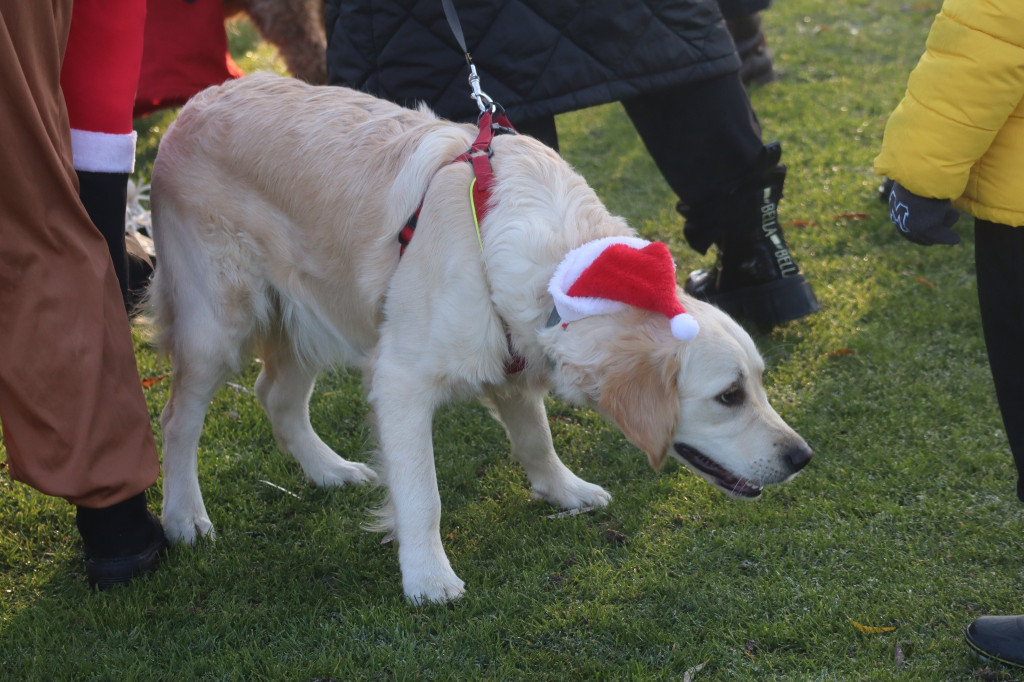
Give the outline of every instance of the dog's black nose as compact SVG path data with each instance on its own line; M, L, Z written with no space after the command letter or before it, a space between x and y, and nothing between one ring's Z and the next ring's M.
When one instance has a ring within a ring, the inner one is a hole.
M813 456L811 449L805 445L801 445L790 449L784 454L784 458L789 461L793 472L799 471L807 465Z

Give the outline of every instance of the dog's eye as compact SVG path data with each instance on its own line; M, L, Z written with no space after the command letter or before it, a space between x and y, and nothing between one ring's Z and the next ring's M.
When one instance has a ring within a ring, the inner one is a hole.
M740 388L736 387L737 388L731 388L717 396L716 399L719 403L728 407L732 407L739 406L744 401L745 397L744 391Z

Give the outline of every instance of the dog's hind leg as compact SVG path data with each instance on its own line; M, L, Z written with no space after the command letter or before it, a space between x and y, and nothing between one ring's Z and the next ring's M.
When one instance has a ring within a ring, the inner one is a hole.
M544 392L510 384L503 387L488 389L487 396L496 409L497 415L505 427L510 440L513 457L522 464L532 485L534 497L565 508L575 508L588 506L605 507L610 501L612 496L601 487L587 482L572 473L557 456L553 444L544 404Z
M192 544L201 536L213 536L214 530L205 507L198 478L198 446L207 408L216 391L230 372L226 363L198 362L192 357L184 358L180 353L173 356L174 367L171 395L161 415L163 442L163 466L164 470L162 519L166 535L171 541Z
M280 448L294 456L309 481L317 486L340 486L349 483L364 483L377 480L375 472L364 464L348 461L336 454L313 430L310 420L308 403L314 387L317 371L301 362L286 343L266 344L262 353L264 365L255 385L256 394L270 419L276 440Z

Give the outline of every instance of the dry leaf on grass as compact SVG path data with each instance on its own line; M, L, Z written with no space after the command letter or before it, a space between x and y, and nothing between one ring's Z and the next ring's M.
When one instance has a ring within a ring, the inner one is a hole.
M160 376L149 377L141 380L141 384L144 389L148 389L166 379L166 375L158 375Z
M848 618L853 625L861 632L867 634L880 634L894 631L898 628L891 626L885 626L879 627L871 626L867 626Z
M919 282L935 290L938 290L938 286L922 276L909 272L903 271L905 272L900 273L913 278Z

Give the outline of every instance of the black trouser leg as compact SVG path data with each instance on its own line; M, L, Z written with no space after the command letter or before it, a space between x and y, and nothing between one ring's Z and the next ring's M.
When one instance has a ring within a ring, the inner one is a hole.
M730 74L694 84L624 100L624 106L661 173L680 199L678 210L687 218L683 233L690 246L703 255L713 243L718 246L718 260L713 268L690 273L685 286L687 293L712 302L730 314L750 320L764 329L814 313L819 307L812 289L803 277L784 240L777 212L782 195L786 168L779 163L781 150L777 143L766 147L761 140L761 129L738 74Z
M623 100L624 107L649 152L666 181L685 205L694 206L714 200L753 180L761 172L760 163L764 153L760 126L738 75L734 73L701 82Z
M510 121L519 133L533 137L555 150L559 152L559 145L554 115L526 121Z
M82 171L76 171L80 185L80 197L93 223L99 230L106 240L124 300L128 305L128 270L129 264L125 241L125 226L128 173L113 173Z
M697 205L718 198L753 180L763 169L759 166L764 154L760 126L737 73L627 99L622 103L633 124L667 183L686 205ZM554 116L526 121L511 121L519 132L534 137L558 151L558 140Z
M1012 453L1018 472L1017 495L1024 502L1024 227L1010 227L976 219L975 225L976 265L979 303L983 331L998 402Z

